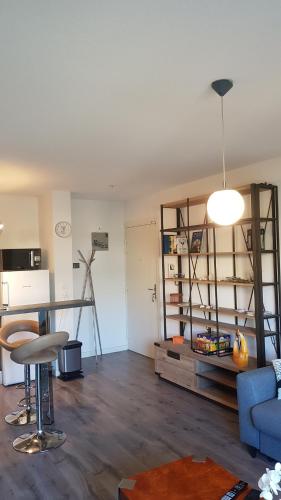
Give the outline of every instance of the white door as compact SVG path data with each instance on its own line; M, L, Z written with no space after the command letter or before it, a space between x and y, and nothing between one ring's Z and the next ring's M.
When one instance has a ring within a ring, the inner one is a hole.
M128 343L129 349L146 356L154 357L154 342L158 340L158 308L157 304L158 296L158 290L157 273L159 254L159 243L156 224L151 224L139 226L127 227L126 232L126 261L127 283L127 313L128 335Z

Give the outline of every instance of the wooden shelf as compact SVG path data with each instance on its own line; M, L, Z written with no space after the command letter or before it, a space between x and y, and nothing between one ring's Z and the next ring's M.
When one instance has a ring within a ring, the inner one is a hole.
M224 228L227 226L223 226L213 223L201 223L203 224L198 224L186 226L180 226L162 229L161 230L162 233L179 233L183 232L186 233L191 231L195 231L209 229L214 229L212 228L220 229ZM232 225L245 225L252 224L253 220L252 218L243 218L245 219L240 219L235 223ZM260 217L262 218L258 218L259 222L272 222L277 220L276 218L268 217Z
M256 332L255 328L232 324L227 323L219 321L219 329L225 333L236 333L237 329L242 333L248 336L256 337ZM216 321L203 318L200 318L192 316L192 323L205 326L208 326L212 328L216 328ZM175 314L171 315L166 315L166 318L169 319L185 323L190 323L190 316L181 314ZM274 331L264 330L264 337L272 337L278 334Z
M220 368L216 368L216 369L204 371L199 373L195 373L197 374L195 375L212 381L224 386L229 387L233 389L236 389L236 374L232 372Z
M228 251L220 251L216 252L216 254L213 252L194 252L182 254L180 253L167 253L163 254L164 256L169 257L189 257L189 255L192 257L202 257L209 256L213 257L214 255L219 256L234 256L232 255L241 256L249 256L253 255L253 251L234 251L236 252ZM276 250L262 250L261 253L264 254L272 254L276 253Z
M165 253L164 256L189 257L188 256L190 255L191 257L208 256L215 256L213 255L220 256L231 256L235 255L240 256L248 256L253 254L253 252L251 251L237 251L235 252L227 251L225 252L216 252L216 255L212 252L200 252L198 253L194 252L182 254L176 253ZM272 251L264 251L264 253L270 253L274 251Z
M223 307L218 307L218 312L225 315L229 315L233 317L241 318L242 319L255 320L255 315L250 315L246 312L239 312L234 309ZM213 308L201 307L200 304L192 304L192 309L201 311L207 313L215 314L217 309ZM189 308L190 304L187 302L176 303L172 302L166 302L166 305L169 306L173 307L182 308L184 307ZM277 317L277 315L273 314L264 314L264 320L269 319L271 319Z
M189 207L207 203L210 194L204 194L206 195L196 196L198 197L187 198L163 204L163 208L186 208L188 202ZM245 195L250 194L251 190L251 186L250 185L246 185L241 187L235 188L243 195Z
M255 283L251 282L242 282L223 280L206 280L191 278L193 279L186 278L164 277L165 281L184 282L189 282L201 284L210 284L215 285L215 284L219 286L224 285L240 286L245 287L253 287ZM264 282L263 281L262 286L272 286L275 284L272 282Z
M214 285L216 284L220 286L221 285L231 285L249 287L253 287L254 283L252 282L236 282L224 280L216 280L218 281L212 280L206 280L191 278L193 279L185 278L180 278L170 277L172 278L167 277L169 278L165 278L164 277L165 281L184 282L189 282L201 284L210 284ZM263 283L264 286L272 285L272 283Z
M223 322L219 322L219 328L226 333L236 333L238 327L240 332L244 334L249 336L256 337L256 333L255 328L246 327L239 325L231 324ZM212 328L216 328L216 321L203 318L200 318L192 316L192 323L205 326L208 326ZM175 315L166 315L167 319L178 321L186 323L190 323L190 319L191 319L189 315L173 314Z
M234 390L233 392L227 391L224 389L214 385L203 389L196 389L196 392L201 395L207 397L207 398L212 400L236 410L238 409L237 399Z

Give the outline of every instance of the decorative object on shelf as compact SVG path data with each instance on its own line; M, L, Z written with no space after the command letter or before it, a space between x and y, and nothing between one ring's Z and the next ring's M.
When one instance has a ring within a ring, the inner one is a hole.
M213 82L212 85L213 90L221 97L221 111L222 133L222 155L223 177L223 189L212 193L208 200L207 207L208 214L211 220L217 224L222 225L230 225L238 221L244 213L244 202L243 198L239 192L235 190L226 188L226 178L224 132L224 118L223 97L233 86L233 81L226 79L221 79Z
M174 276L175 270L175 264L171 263L170 263L168 265L168 276L169 278Z
M252 229L248 229L247 232L247 248L250 252L251 251L253 250L252 239ZM264 251L265 249L265 230L264 228L260 228L260 241L261 251Z
M184 273L176 273L172 276L176 279L178 278L182 279L186 276L185 275Z
M281 477L281 463L277 462L273 471L266 467L266 472L261 477L258 482L258 486L261 491L260 498L267 500L273 500L273 494L278 496L281 489L280 485Z
M56 235L62 238L66 238L70 236L71 234L71 225L69 222L65 221L59 221L55 226L55 231Z
M175 273L174 275L175 281L175 285L178 285L179 283L180 282L176 280L179 279L183 279L185 278L185 274L183 273Z
M178 303L182 302L183 298L183 295L180 293L170 293L170 302L173 303Z
M246 339L242 333L237 329L233 347L233 360L236 365L240 368L246 368L248 365L248 360L249 356L248 351L248 347Z
M203 234L203 230L199 230L201 231L194 231L192 234L190 249L190 252L193 253L200 253L201 249Z
M250 283L250 280L243 278L242 278L238 276L228 276L224 279L226 280L220 280L223 281L230 281L234 283Z

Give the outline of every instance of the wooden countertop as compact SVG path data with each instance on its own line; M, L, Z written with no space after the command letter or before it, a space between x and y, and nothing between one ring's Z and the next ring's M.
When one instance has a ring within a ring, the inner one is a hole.
M77 299L75 300L55 301L49 302L39 303L24 305L8 307L3 306L3 308L0 308L0 317L5 316L16 314L22 314L34 312L47 311L81 307L92 306L94 305L94 301L90 300L85 300Z

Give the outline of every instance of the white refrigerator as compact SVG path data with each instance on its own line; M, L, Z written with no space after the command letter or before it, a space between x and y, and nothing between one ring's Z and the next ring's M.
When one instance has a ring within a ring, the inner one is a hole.
M45 302L49 302L50 298L49 285L49 270L29 270L27 271L9 271L1 273L1 302L2 306L13 306L26 305ZM24 366L14 363L10 358L10 353L1 347L2 384L6 386L23 382L24 378ZM12 321L23 319L31 319L37 321L38 317L37 313L31 313L20 315L11 315L2 317L2 326ZM34 335L21 332L10 337L10 341L17 338L29 338ZM34 378L34 367L31 367L31 377Z

